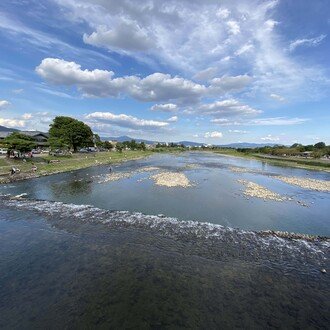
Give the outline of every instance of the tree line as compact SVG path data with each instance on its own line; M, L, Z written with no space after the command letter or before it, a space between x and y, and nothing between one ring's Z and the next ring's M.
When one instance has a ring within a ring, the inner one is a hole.
M330 156L330 146L328 146L323 142L319 142L313 145L304 145L297 143L292 144L294 145L288 146L279 145L271 146L267 146L255 148L237 148L237 152L248 153L253 153L266 154L276 156L303 156L307 154L314 158L320 158L324 156Z
M56 116L50 126L48 133L49 134L48 143L51 150L71 151L76 152L83 148L87 148L95 146L101 150L108 150L115 149L120 152L125 149L136 150L146 150L146 146L144 142L139 143L134 140L122 142L115 145L108 141L101 141L99 134L94 134L91 128L83 122L73 118L64 116ZM7 148L7 155L9 156L15 152L21 157L21 155L31 151L37 147L36 141L31 137L19 132L14 132L1 141L1 146Z

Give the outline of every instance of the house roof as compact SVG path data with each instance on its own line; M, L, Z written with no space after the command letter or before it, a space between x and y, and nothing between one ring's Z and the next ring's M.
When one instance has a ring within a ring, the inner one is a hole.
M39 131L20 131L16 133L20 133L28 136L33 137L40 135L45 136L43 137L48 138L50 134ZM5 138L11 134L15 132L13 131L0 131L0 138Z
M5 138L9 135L13 133L14 132L8 131L0 131L0 138Z
M33 137L38 135L42 135L46 137L47 139L49 136L49 134L44 132L38 131L20 131L20 133L25 135Z

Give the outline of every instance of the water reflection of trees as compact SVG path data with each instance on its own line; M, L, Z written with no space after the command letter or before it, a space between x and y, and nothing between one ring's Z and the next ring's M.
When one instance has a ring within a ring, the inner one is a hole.
M52 190L53 195L57 197L65 195L87 195L91 193L92 191L92 180L80 180L75 180L69 181L67 182L55 183L50 186L51 192Z

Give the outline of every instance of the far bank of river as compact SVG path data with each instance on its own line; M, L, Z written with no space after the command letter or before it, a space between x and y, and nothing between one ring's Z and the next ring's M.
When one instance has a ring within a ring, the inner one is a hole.
M68 156L55 156L43 155L37 156L24 162L21 160L16 160L4 158L0 158L0 184L8 183L18 181L44 176L72 171L99 165L109 165L131 160L136 160L154 154L150 151L132 151L128 150L123 152L104 152L83 154L79 153ZM12 167L18 168L21 172L14 175L10 175L10 171ZM32 169L33 165L37 166L37 170L33 173Z
M19 160L8 159L4 157L0 158L0 184L2 184L29 179L77 170L100 165L110 165L131 160L135 160L159 153L167 153L171 154L184 152L181 150L162 150L156 152L148 150L144 151L140 150L119 152L105 152L85 154L75 154L68 156L54 157L56 156L36 156L26 162ZM253 159L273 165L281 167L289 167L328 172L330 172L330 163L320 162L316 160L291 159L268 157L265 155L245 154L236 152L238 151L223 149L225 150L213 151L211 153L232 157L249 159ZM10 175L10 171L13 166L20 170L20 174ZM37 165L37 171L32 171L32 165ZM210 151L200 151L207 153Z
M330 172L330 160L309 159L293 157L283 157L277 156L279 157L269 155L261 154L244 153L231 149L223 149L219 150L215 150L211 152L225 156L228 156L241 158L252 159L258 160L262 162L266 162L272 165L285 167L302 168L300 169L323 171Z

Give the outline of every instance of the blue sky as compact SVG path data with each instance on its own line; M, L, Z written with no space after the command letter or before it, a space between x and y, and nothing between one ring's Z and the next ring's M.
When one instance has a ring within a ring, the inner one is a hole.
M122 135L166 141L190 140L214 144L237 142L278 143L291 144L295 142L313 144L319 141L330 143L330 69L330 8L328 0L239 0L235 1L219 0L167 0L130 1L98 0L2 0L0 4L0 125L17 128L45 130L56 115L68 115L84 121L102 136L117 136Z

